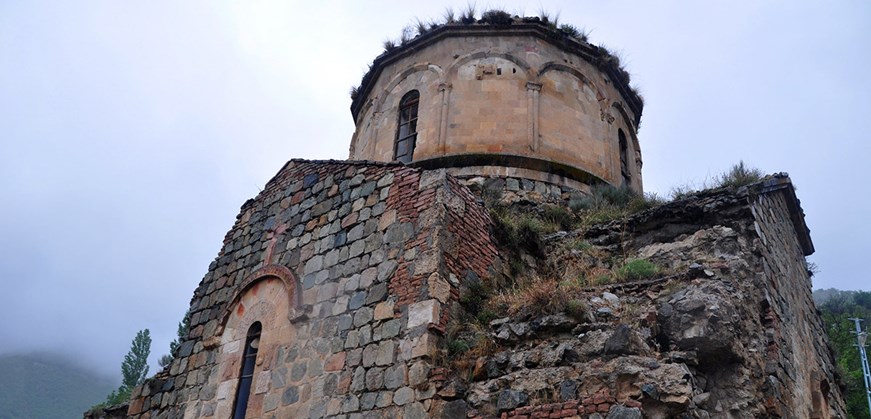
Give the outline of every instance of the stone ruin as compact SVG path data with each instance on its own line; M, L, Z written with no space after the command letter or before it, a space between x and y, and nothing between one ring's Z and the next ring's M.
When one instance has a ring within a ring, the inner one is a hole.
M446 25L378 57L352 107L357 126L350 156L366 161L289 161L255 198L246 202L190 302L191 328L171 364L134 390L125 416L133 418L559 418L837 418L846 416L835 364L811 297L811 280L805 259L814 249L789 177L776 174L752 185L698 193L612 222L541 237L537 254L505 248L494 235L494 222L484 197L521 202L533 211L543 202L565 203L572 194L587 195L595 185L622 185L641 192L640 155L636 135L641 103L588 43L560 35L540 22L514 21L514 25ZM620 260L644 259L663 269L652 278L572 288L573 310L525 310L486 321L477 332L491 343L489 350L470 352L461 360L445 356L467 325L468 304L484 286L499 287L519 261L532 276L572 277L580 265L611 267ZM517 127L502 120L510 114L520 116Z

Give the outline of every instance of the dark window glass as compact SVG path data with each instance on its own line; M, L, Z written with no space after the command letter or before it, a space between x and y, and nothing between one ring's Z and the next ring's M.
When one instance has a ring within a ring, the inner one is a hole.
M416 141L419 95L418 91L414 90L409 92L401 99L399 109L399 119L397 133L394 150L394 159L401 162L408 163L412 161Z
M249 328L244 349L239 383L236 396L234 409L233 419L244 419L246 413L249 396L252 383L257 354L260 342L260 338L262 327L260 322L256 322Z
M618 129L620 157L621 172L623 185L628 186L631 184L631 173L629 167L628 146L627 142L626 137L622 129Z

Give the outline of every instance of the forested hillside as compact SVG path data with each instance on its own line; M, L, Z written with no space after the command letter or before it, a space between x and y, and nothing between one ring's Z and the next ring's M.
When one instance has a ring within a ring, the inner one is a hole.
M841 291L829 289L815 291L814 296L825 323L830 342L835 351L839 368L842 374L843 383L847 386L845 396L850 417L858 419L871 418L862 377L862 370L858 351L856 347L856 335L852 333L855 329L854 322L848 318L861 318L866 320L862 323L865 331L871 322L871 292L853 291Z
M57 419L81 418L84 411L96 403L103 401L107 394L116 386L109 379L73 366L56 356L41 354L8 354L0 356L0 419Z

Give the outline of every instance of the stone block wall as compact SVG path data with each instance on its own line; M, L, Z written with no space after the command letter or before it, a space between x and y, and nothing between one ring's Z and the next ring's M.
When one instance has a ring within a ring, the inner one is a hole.
M447 323L452 304L458 300L460 281L468 277L486 277L497 252L489 237L489 216L471 193L443 171L423 171L396 164L294 160L288 163L257 197L245 203L220 252L194 294L191 304L191 330L171 365L135 389L127 415L135 418L230 417L236 396L247 331L256 322L263 324L246 417L280 418L365 417L427 417L433 407L434 385L430 380L431 357Z
M507 27L484 25L445 25L377 58L352 108L356 129L351 141L350 158L386 161L394 160L394 143L399 122L398 113L400 99L413 89L419 92L416 146L412 160L430 167L451 167L481 175L495 174L542 180L549 177L550 183L581 189L590 184L605 182L618 186L623 183L619 137L621 131L626 139L625 170L631 174L630 188L642 192L641 153L637 133L641 110L640 103L598 66L600 49L551 34L545 25L518 23ZM477 163L455 164L456 158L474 157Z
M797 227L789 215L797 205L793 189L783 178L769 180L763 187L764 192L753 196L750 205L753 214L755 230L761 243L765 299L762 307L767 348L764 368L768 379L765 402L771 411L781 415L791 411L806 412L810 418L832 418L829 412L840 406L830 406L834 397L835 360L827 344L824 325L812 299L812 282L804 256L813 250L803 223Z

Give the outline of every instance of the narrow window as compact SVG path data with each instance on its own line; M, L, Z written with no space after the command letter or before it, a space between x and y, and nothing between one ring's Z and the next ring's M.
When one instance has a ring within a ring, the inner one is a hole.
M631 173L629 167L628 146L627 142L626 137L622 129L618 129L619 144L620 156L620 160L622 180L622 184L625 186L631 186Z
M404 163L408 163L412 161L416 141L419 95L418 91L414 90L409 92L401 99L399 107L399 120L394 150L394 159Z
M256 358L259 346L262 327L260 322L255 322L249 329L247 334L246 341L243 352L243 356L239 383L236 396L233 419L244 419L246 413L253 377Z

